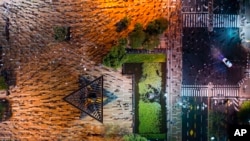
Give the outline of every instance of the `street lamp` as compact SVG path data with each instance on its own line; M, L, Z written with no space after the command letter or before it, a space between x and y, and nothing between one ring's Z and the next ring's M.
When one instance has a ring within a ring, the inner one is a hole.
M216 140L214 139L216 138L212 136L210 139L212 141Z

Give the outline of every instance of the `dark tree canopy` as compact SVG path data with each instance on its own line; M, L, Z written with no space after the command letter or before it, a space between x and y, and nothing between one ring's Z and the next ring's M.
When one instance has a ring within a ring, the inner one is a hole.
M116 28L116 32L120 32L128 28L128 27L130 23L130 18L126 16L127 17L125 17L115 24Z
M214 136L218 139L226 135L226 131L225 130L226 126L226 122L225 120L226 118L224 113L216 111L210 111L209 114L209 123L208 127L209 133L210 138L212 136Z
M162 17L159 18L153 21L149 22L146 28L146 32L151 35L157 35L161 34L167 29L168 25L168 20Z
M250 118L250 101L246 101L244 102L243 102L238 113L238 118L240 123L243 124L249 124Z

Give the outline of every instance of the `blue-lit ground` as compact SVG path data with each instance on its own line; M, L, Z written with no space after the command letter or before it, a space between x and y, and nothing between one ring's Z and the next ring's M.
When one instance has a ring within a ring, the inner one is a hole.
M183 39L183 84L191 85L196 84L208 84L209 82L213 82L213 84L218 84L222 85L231 84L236 84L243 76L243 69L246 63L246 53L240 45L239 33L238 28L220 28L214 29L213 33L207 32L207 28L187 28L183 29L184 34ZM233 67L229 69L222 61L223 56L224 57L228 58L233 65Z
M238 83L244 76L244 71L246 64L246 52L243 47L240 46L239 32L238 28L215 28L213 32L208 32L206 28L184 28L183 31L183 79L182 83L185 85L207 85L210 81L215 85L234 85ZM203 141L207 140L208 126L208 119L210 111L208 113L208 109L211 108L215 111L220 113L223 117L235 117L235 110L231 107L225 104L226 99L219 99L221 100L207 98L202 96L196 97L183 96L181 100L186 104L182 109L182 141L192 141L196 140ZM224 64L222 60L223 58L227 58L234 65L230 68ZM234 122L235 118L233 119L227 119L227 122ZM227 131L226 127L221 129ZM193 91L199 91L197 88ZM201 91L196 93L202 94ZM205 103L206 107L203 107ZM223 134L227 134L224 131Z

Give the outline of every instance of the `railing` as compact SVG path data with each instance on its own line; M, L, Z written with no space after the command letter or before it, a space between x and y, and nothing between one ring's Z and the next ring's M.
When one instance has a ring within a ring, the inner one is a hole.
M152 50L144 49L134 49L126 48L126 53L131 54L152 54L165 53L166 51L166 49L164 48L156 48Z

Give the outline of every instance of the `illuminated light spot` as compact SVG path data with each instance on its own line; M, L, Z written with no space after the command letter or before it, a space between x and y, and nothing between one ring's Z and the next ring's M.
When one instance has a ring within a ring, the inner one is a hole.
M193 108L191 104L190 106L190 110L194 109Z
M191 129L189 133L191 137L192 136L194 135L194 131Z

